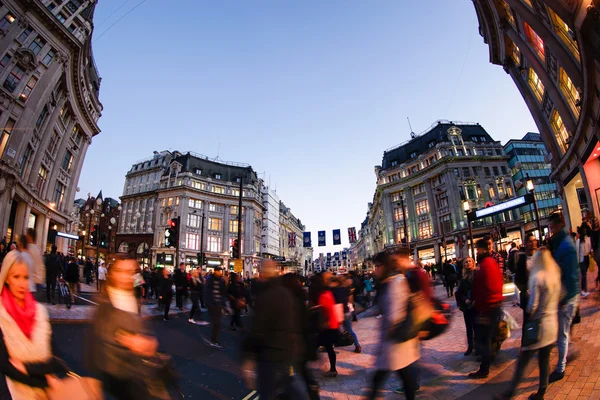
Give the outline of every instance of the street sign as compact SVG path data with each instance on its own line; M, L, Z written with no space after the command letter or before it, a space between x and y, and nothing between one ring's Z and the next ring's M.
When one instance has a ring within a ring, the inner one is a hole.
M237 273L241 273L243 270L243 261L240 259L235 259L234 262L234 272Z
M469 212L467 216L469 221L474 221L481 218L490 217L506 211L521 207L533 203L533 194L531 193L526 194L526 195L501 203L490 206L482 209Z

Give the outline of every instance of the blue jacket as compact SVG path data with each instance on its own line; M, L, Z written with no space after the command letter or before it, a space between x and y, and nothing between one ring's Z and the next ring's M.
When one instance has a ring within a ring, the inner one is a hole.
M555 234L551 237L552 255L559 266L561 270L561 278L564 295L561 299L560 304L563 305L575 297L580 293L580 286L579 282L580 276L576 247L572 237L564 230Z

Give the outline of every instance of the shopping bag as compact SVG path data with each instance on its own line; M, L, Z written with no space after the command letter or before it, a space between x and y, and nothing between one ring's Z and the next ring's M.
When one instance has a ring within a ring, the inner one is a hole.
M62 386L58 389L48 388L45 390L48 400L103 400L104 398L101 382L99 380L87 377L82 377L74 373L69 373L67 377L62 380Z
M589 258L589 272L593 272L592 273L596 271L596 262L593 256L591 255L587 258Z

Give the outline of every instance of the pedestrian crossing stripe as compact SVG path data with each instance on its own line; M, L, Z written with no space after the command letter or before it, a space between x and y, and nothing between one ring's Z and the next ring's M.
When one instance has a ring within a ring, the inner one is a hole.
M258 395L256 390L253 390L252 392L242 399L243 400L259 400L259 395ZM255 396L256 394L256 397L252 397Z

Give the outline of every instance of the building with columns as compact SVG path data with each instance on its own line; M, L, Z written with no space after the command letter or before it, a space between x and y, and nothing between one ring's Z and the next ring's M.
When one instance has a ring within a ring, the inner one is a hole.
M72 209L80 173L88 147L100 130L97 123L103 109L99 99L100 78L94 62L91 40L93 28L93 18L96 1L68 0L62 2L46 0L4 0L0 4L0 234L12 242L29 227L37 230L37 242L44 251L54 242L61 252L67 253L71 243L59 234L72 232L75 219ZM58 237L52 234L51 230L57 231Z
M136 162L127 173L121 199L123 211L118 228L118 242L117 251L122 252L127 252L134 256L141 265L147 266L152 265L150 250L155 244L154 236L156 229L155 209L162 178L167 171L174 154L168 151L159 152L155 151L152 157Z
M551 165L551 179L557 183L557 189L562 199L567 224L574 228L581 223L583 213L588 209L596 215L600 215L598 194L600 189L600 112L600 0L474 0L480 33L489 48L490 62L501 66L512 79L526 102L549 154L546 162Z
M242 217L242 233L241 250L244 272L252 273L258 271L261 246L261 229L263 214L261 187L262 183L250 165L214 160L200 154L162 151L154 153L154 157L135 163L127 175L122 202L122 209L117 248L121 252L135 252L139 258L147 259L147 265L173 268L181 261L190 266L198 265L199 253L205 253L205 267L211 269L217 266L233 269L231 247L238 234L238 212ZM165 232L170 220L180 216L179 247L178 260L175 247L165 247ZM242 209L239 211L240 179L242 187Z
M279 198L277 195L276 191L262 184L261 189L261 198L264 212L262 222L261 245L262 246L261 255L266 258L277 258L281 257L281 252L282 248L280 240L280 222L279 215L280 211Z
M416 259L420 258L425 264L452 258L466 257L468 253L468 227L464 210L464 201L468 202L471 210L480 209L516 196L508 165L508 159L501 144L492 138L481 125L448 121L438 121L426 131L403 144L385 151L381 166L376 166L377 187L368 216L368 227L373 242L372 255L390 246L402 245L406 236ZM505 227L509 237L501 239L505 244L511 241L522 242L521 222L518 211L512 210L499 215L474 222L473 236L475 240L493 232L500 226ZM364 225L361 231L361 238L366 233Z

